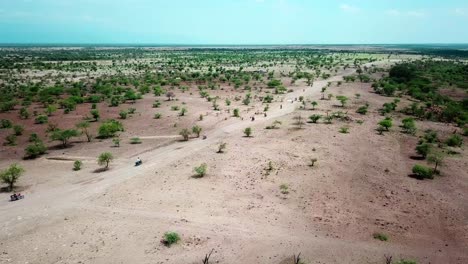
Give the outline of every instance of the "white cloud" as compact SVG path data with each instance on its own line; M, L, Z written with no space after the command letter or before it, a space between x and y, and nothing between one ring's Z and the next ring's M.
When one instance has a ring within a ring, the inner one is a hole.
M342 4L338 7L342 10L346 12L354 13L359 11L361 10L357 7L346 4Z
M407 16L418 17L422 17L426 15L422 12L418 11L409 11L405 14L407 14Z
M393 16L397 16L401 15L401 12L400 11L395 9L390 9L392 10L388 10L387 9L386 14Z
M414 11L416 10L408 11L402 11L395 9L391 9L384 12L388 15L393 16L398 16L415 17L423 17L427 15L424 12L420 11Z
M461 16L463 16L468 15L468 9L464 8L456 8L454 11L455 14Z

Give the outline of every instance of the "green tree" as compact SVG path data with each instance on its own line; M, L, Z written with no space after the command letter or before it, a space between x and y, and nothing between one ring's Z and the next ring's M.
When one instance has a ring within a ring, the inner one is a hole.
M427 157L428 162L435 165L434 166L433 172L435 173L439 173L438 172L437 170L438 166L442 165L444 160L445 156L442 152L438 151L430 151L430 152Z
M60 130L62 129L57 129L52 132L51 136L50 136L52 140L57 141L61 141L62 143L62 147L65 148L67 147L69 142L70 138L75 137L77 137L79 134L80 133L76 130L72 129Z
M99 138L108 138L113 137L115 136L117 132L122 131L124 130L123 126L119 121L113 120L108 120L101 124L101 125L98 130L98 134Z
M0 177L3 183L7 184L10 191L12 191L16 182L17 182L20 177L24 172L25 170L20 165L16 164L12 164L9 168L1 172L0 173Z
M202 128L200 126L196 125L192 127L192 131L195 135L196 134L197 139L199 137L202 130Z
M190 134L191 134L189 129L185 128L181 130L179 134L180 135L182 136L184 141L188 141L189 139Z
M319 104L315 101L311 101L313 102L311 103L313 108L314 111L315 109L315 107Z
M81 132L83 134L86 136L88 142L91 142L92 138L92 136L89 130L90 124L88 121L82 121L84 122L77 123L76 126Z
M432 145L428 143L422 143L418 145L417 145L415 149L417 153L423 157L424 158L428 157L427 156L430 152L432 148Z
M382 120L378 123L380 127L386 131L390 131L389 130L393 125L392 119L390 118L386 118Z
M113 153L108 152L104 152L100 154L98 158L98 164L101 166L105 165L104 169L107 170L109 166L110 163L114 158L112 154Z
M25 149L25 158L32 159L36 158L45 153L47 149L47 148L44 144L40 139L36 139L32 144L28 145Z
M311 123L317 123L317 122L322 116L318 114L314 114L314 115L309 116L309 119Z
M413 118L409 117L410 118L404 118L402 121L402 126L405 132L406 133L411 134L413 135L416 131L416 127L415 120Z

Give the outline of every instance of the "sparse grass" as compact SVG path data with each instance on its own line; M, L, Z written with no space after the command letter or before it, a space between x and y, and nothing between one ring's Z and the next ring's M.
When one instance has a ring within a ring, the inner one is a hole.
M281 184L280 187L280 192L283 194L288 194L289 192L289 186L286 184Z
M388 241L388 236L385 234L378 232L377 232L373 234L373 238L381 241Z
M339 131L340 133L344 133L345 134L349 133L349 127L344 126L340 128Z

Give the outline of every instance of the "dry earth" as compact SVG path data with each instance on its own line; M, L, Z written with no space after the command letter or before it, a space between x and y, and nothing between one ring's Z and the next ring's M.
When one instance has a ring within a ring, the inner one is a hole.
M369 84L352 83L330 88L330 92L354 98L345 109L335 106L336 100L320 100L320 90L328 81L315 81L312 88L299 83L293 87L294 91L271 104L268 116L258 115L253 123L248 118L262 106L241 109L243 118L230 118L224 111L217 115L209 109L211 104L188 94L178 94L179 102L186 102L191 117L180 118L165 112L167 119L152 120L153 112L143 110L142 106L149 105L155 99L145 99L135 105L139 113L126 125L138 127L123 134L125 140L138 135L144 140L142 145L125 145L113 149L109 140L91 143L76 143L73 148L53 150L41 159L18 162L26 168L26 173L19 183L27 198L17 202L7 202L9 193L0 193L0 263L202 263L203 256L214 249L210 263L262 263L283 264L292 263L291 256L300 253L306 263L385 263L384 255L416 259L420 263L468 263L468 163L466 149L461 149L461 155L449 157L442 169L442 175L433 180L419 181L408 177L412 166L420 161L411 159L418 138L401 133L396 125L389 134L379 135L375 130L377 122L382 118L376 109L391 99L374 94ZM346 110L352 120L347 122L336 121L332 124L306 124L298 130L292 118L299 113L305 118L314 113L324 114L328 111ZM186 142L178 142L177 131L180 127L191 126L200 113L206 117L197 123L204 128L207 139L196 138ZM112 151L117 158L108 172L96 173L96 155L105 150ZM183 239L176 245L167 248L159 242L166 231L177 231ZM418 122L419 129L434 128L446 137L455 127L429 122ZM300 103L294 99L301 96L319 103L316 110L299 110ZM202 178L193 178L193 167L208 163L208 174ZM369 101L371 113L364 116L355 113L356 108ZM80 172L71 171L73 160L80 158L85 166ZM389 241L383 242L371 237L374 232L388 233ZM13 155L0 161L2 169L18 158ZM279 129L265 130L275 119L283 122ZM244 137L242 130L250 125L253 129L253 137ZM227 142L226 153L216 153L219 142ZM133 160L139 155L145 163L139 167L133 167ZM283 195L279 187L282 183L289 186L289 193ZM337 132L341 126L349 126L350 134ZM310 158L319 159L314 167L308 166ZM273 170L267 171L269 161L273 163ZM331 81L341 80L341 76L334 76ZM360 100L353 97L357 92L361 94Z

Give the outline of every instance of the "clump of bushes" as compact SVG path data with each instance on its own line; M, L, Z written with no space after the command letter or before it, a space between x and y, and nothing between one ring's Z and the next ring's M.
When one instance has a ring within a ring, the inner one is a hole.
M433 172L431 168L421 165L417 164L413 166L412 171L415 177L419 179L433 179Z
M102 123L98 130L98 137L101 138L107 138L114 137L116 133L120 131L124 131L123 124L118 121L111 119L112 120L108 120Z
M463 143L463 138L460 136L456 134L454 134L448 138L447 139L445 142L448 146L455 147L461 147Z

